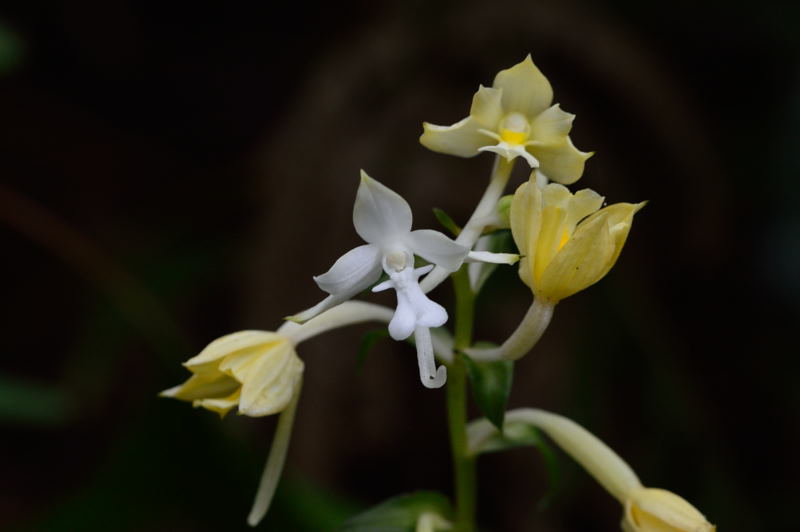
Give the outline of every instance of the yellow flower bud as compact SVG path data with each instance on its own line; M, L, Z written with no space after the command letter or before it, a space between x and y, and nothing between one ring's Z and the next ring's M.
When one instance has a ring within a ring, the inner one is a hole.
M640 488L630 493L625 503L624 514L622 522L622 528L624 532L714 532L717 528L707 521L703 514L684 499L673 493L662 489L646 488Z
M512 201L510 218L512 233L521 255L519 275L525 284L529 286L537 297L555 303L588 287L604 277L617 260L631 227L633 216L644 204L619 203L600 209L604 198L592 190L584 189L573 194L565 187L554 182L541 187L536 182L536 170L528 181L518 188Z
M210 343L201 353L184 363L193 374L187 381L180 385L161 392L161 396L170 397L193 402L194 407L202 407L216 412L223 416L237 405L240 414L256 417L274 414L283 410L288 406L299 385L304 365L297 355L290 339L278 333L261 331L241 331L220 338Z

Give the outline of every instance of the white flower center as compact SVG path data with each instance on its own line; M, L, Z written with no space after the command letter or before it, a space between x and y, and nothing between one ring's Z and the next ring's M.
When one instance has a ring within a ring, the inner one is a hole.
M401 250L395 250L388 253L385 257L385 264L393 270L397 272L401 272L406 268L408 261L407 253Z

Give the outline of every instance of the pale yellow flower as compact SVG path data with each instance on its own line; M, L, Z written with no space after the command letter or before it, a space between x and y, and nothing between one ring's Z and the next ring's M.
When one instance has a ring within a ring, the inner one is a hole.
M651 488L640 488L630 493L624 504L624 514L621 525L624 532L714 532L717 528L706 520L704 515L688 502L679 496L666 490Z
M552 183L539 187L534 171L529 181L518 188L512 202L510 219L512 234L521 254L519 274L523 282L531 288L537 297L555 303L599 281L614 266L628 235L634 214L646 203L619 203L600 209L604 198L592 190L584 189L574 194L560 184Z
M240 414L256 417L274 414L284 410L290 403L300 382L304 365L297 355L292 341L285 336L274 332L256 331L240 331L220 338L210 343L201 353L185 362L184 366L193 374L187 381L180 385L161 392L162 396L192 401L195 407L202 407L216 412L223 416L237 405Z
M425 123L420 142L426 147L437 152L464 157L472 157L483 151L494 152L510 161L519 156L524 158L532 168L538 168L548 179L568 185L578 180L583 173L585 161L594 153L581 152L573 145L569 136L574 116L561 110L558 104L552 105L553 93L550 83L534 64L529 54L522 62L497 74L491 88L480 86L478 92L474 95L469 116L450 126L441 126Z

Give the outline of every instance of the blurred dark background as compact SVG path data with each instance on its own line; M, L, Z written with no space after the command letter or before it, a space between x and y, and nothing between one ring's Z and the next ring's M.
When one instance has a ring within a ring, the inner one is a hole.
M796 2L610 2L546 0L510 2L278 3L274 5L126 2L10 3L0 7L0 231L4 318L0 392L0 528L15 530L242 530L271 438L275 420L217 416L155 395L187 377L180 364L219 335L247 328L275 329L285 315L309 306L322 296L311 279L358 242L350 217L360 167L407 198L415 209L415 227L437 227L430 208L441 207L462 223L481 194L491 165L488 154L468 161L429 152L417 144L423 120L446 125L464 117L477 86L531 53L565 110L578 114L571 137L581 149L597 151L579 185L600 191L610 202L651 200L636 220L621 260L604 281L558 306L552 327L536 350L518 364L511 406L539 406L570 416L598 435L630 462L647 485L674 490L698 506L722 530L791 530L796 524L800 394L797 384L800 244L797 141L800 128L800 5ZM284 479L264 530L328 530L352 514L404 490L451 490L443 392L420 387L412 348L384 340L357 370L356 352L367 325L333 333L301 345L306 380ZM480 460L480 520L485 530L597 531L618 529L618 504L564 455L556 497L543 512L535 508L549 488L544 465L534 449L522 449ZM514 328L531 299L510 268L489 281L479 317L478 338L499 341ZM443 285L438 298L448 303L451 290Z

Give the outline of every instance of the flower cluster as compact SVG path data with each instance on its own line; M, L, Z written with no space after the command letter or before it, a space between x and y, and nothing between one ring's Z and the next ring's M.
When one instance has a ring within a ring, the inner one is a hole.
M575 116L553 104L553 88L528 55L522 62L497 74L491 87L480 86L473 98L469 116L449 127L423 123L422 145L436 152L469 158L485 152L496 154L488 188L463 227L447 224L454 238L430 229L412 230L412 209L403 198L362 171L355 196L352 223L363 243L339 257L326 272L313 279L326 296L316 304L291 316L275 332L243 331L217 339L183 365L192 373L187 381L161 393L224 415L235 408L241 414L253 417L281 414L273 444L248 522L255 526L266 513L283 467L305 367L296 350L301 342L335 328L370 320L385 323L393 340L414 339L421 383L427 388L441 388L448 380L448 368L463 381L466 363L496 362L502 367L528 353L547 329L557 303L600 281L616 263L629 234L635 214L645 202L604 205L604 197L588 188L572 192L566 187L580 180L591 153L577 150L569 136ZM476 456L491 447L492 437L509 439L508 424L526 424L544 431L624 505L623 531L687 530L710 531L714 529L690 503L667 491L644 488L629 466L595 437L566 418L529 408L505 413L506 425L491 416L465 427L463 404L451 420L451 431L462 425L463 435L452 436L455 460L472 460L456 442L468 440L469 452ZM473 302L485 279L498 264L517 264L520 279L532 291L533 301L516 330L498 347L471 347L469 334L451 335L446 328L449 311L426 295L449 276L455 275L457 291ZM451 522L433 505L423 505L415 519L417 529L450 528ZM395 309L351 300L366 291L376 292L391 289L397 293ZM503 196L517 159L524 160L531 172L512 196ZM517 250L495 246L509 229ZM456 529L469 519L468 510L456 520Z

